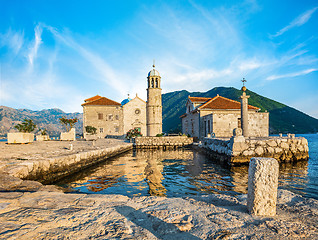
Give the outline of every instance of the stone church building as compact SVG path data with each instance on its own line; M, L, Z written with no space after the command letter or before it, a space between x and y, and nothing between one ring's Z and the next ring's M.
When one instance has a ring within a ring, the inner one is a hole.
M201 139L208 136L208 134L214 135L216 137L232 137L234 128L241 128L241 103L218 95L213 98L195 97L190 97L189 95L186 105L186 113L181 116L182 124L182 132L196 138ZM249 105L248 106L248 114L249 136L252 137L267 137L269 134L269 112L259 112L259 108Z
M155 136L158 134L162 133L162 115L161 84L161 77L153 64L153 69L148 73L147 80L147 102L146 102L137 96L132 99L128 98L119 103L110 99L98 95L84 100L83 106L83 133L85 140L89 134L85 130L85 126L94 126L97 130L97 138L104 138L107 136L125 136L130 129L138 128L143 136Z

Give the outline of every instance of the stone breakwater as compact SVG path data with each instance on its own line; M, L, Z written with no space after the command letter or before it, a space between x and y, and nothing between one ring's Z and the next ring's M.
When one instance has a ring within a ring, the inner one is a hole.
M134 142L134 146L137 148L174 148L188 146L192 144L193 142L193 138L185 136L165 136L161 137L139 137L135 138Z
M0 172L2 172L21 179L36 180L45 183L53 182L73 173L77 172L104 160L107 158L114 156L132 149L133 148L132 144L117 140L107 140L101 139L95 142L76 141L72 142L57 142L53 141L43 142L36 142L26 145L8 145L2 142L0 148L1 153L0 164Z
M274 158L281 162L285 162L303 160L307 160L309 156L308 153L309 149L307 140L303 137L294 137L294 135L290 135L286 137L281 136L281 137L253 138L245 138L242 136L237 136L229 139L205 138L198 146L207 150L209 154L223 162L226 162L230 164L235 164L248 163L252 157L263 157Z

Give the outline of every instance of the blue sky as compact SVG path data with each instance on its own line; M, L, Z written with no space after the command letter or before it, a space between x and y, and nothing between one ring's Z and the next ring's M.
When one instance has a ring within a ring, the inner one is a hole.
M241 87L241 79L245 77L250 90L296 108L318 119L318 1L269 0L225 1L119 1L44 0L34 1L0 0L0 105L37 110L56 107L68 112L82 111L81 106L84 99L98 94L120 102L129 94L133 97L136 93L146 100L146 78L155 58L156 68L161 73L163 92L167 92L185 89L189 91L206 91L214 87L225 86Z

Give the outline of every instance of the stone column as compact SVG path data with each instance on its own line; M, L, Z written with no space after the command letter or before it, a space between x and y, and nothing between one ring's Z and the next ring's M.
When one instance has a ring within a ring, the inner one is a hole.
M243 134L244 137L248 137L249 136L248 127L248 98L251 96L247 96L245 90L246 92L246 88L244 85L242 88L243 93L241 97L240 95L241 101L241 122Z
M277 160L272 158L252 158L249 163L248 178L248 187L247 206L248 210L252 215L267 216L276 216L276 211L277 193L278 183L279 165Z

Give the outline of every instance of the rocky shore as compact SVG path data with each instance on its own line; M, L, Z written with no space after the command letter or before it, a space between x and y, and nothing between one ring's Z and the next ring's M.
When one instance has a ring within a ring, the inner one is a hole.
M0 174L0 239L318 239L318 200L308 199L284 190L278 190L277 216L273 217L256 217L248 214L246 205L247 195L232 196L217 194L179 198L151 197L137 197L131 198L120 195L111 195L64 193L62 188L54 186L46 186L34 181L24 180L3 174Z

